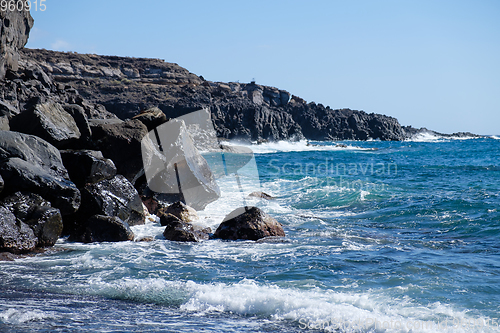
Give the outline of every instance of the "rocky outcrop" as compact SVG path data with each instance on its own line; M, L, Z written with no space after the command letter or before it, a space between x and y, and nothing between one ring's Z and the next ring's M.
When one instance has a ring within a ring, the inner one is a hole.
M157 108L169 118L174 118L205 107L209 108L218 136L229 139L236 138L251 140L275 140L299 138L318 140L369 139L392 140L404 140L405 132L395 118L346 109L336 110L314 103L308 103L284 90L252 83L241 83L235 82L225 83L208 81L191 73L178 65L156 59L130 58L65 53L42 50L23 50L23 54L53 77L53 81L73 85L82 96L94 104L100 104L123 120L139 115L143 110ZM155 125L149 121L149 130Z
M15 7L15 10L5 10L0 11L1 30L0 37L0 80L4 78L8 70L14 71L18 70L19 53L17 52L27 43L30 30L32 27L34 22L29 11L23 10L18 10Z
M214 233L214 237L224 239L236 240L240 239L245 240L256 240L267 237L276 236L284 237L285 233L280 223L257 207L242 207L235 210L227 215Z

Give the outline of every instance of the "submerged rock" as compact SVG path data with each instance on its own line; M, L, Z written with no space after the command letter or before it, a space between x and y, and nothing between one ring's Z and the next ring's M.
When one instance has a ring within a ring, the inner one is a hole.
M15 215L6 207L0 206L0 251L6 251L14 253L23 253L31 251L34 249L37 243L37 238L31 228L23 222L16 219Z
M134 234L127 223L118 217L114 216L94 215L85 222L85 231L79 240L86 243L95 242L114 242L132 240L134 239Z
M216 238L235 240L239 239L250 240L257 240L265 237L274 236L279 236L284 237L285 233L280 223L257 207L241 207L228 214L219 226L214 234Z
M268 200L272 200L276 198L264 192L258 191L254 191L256 192L253 192L248 195L249 197L253 197L262 198Z

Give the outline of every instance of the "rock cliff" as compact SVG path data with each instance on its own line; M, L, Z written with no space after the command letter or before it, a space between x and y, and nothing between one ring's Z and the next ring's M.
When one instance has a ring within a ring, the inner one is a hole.
M230 82L226 83L208 81L175 64L158 59L132 58L56 52L52 51L24 49L21 53L26 62L26 66L39 68L46 73L59 89L70 86L76 89L80 96L93 105L102 105L108 111L123 119L131 118L146 109L158 106L170 119L207 106L211 111L213 121L219 136L227 139L236 138L251 140L274 140L300 138L319 140L341 140L345 139L364 140L368 139L401 140L405 138L405 132L396 119L391 117L347 109L335 110L317 103L309 103L298 97L277 88L251 83Z

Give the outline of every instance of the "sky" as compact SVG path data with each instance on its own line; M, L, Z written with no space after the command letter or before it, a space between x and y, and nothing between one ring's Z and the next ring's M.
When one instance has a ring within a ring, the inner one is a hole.
M401 124L427 128L445 133L464 131L487 135L500 135L500 0L463 1L459 0L367 0L251 1L185 0L99 1L37 0L38 8L32 5L31 15L36 20L26 47L107 55L159 58L175 63L208 80L250 82L277 87L311 102L321 103L334 109L347 108L383 114L397 118Z

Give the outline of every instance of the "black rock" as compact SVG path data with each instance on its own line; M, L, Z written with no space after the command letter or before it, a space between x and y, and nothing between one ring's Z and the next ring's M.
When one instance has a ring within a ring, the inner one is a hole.
M63 227L62 217L60 213L59 209L51 207L51 203L36 194L27 192L17 192L12 195L4 199L2 204L9 209L16 217L16 218L25 223L33 230L35 235L38 239L37 246L53 246L61 234Z
M64 150L60 152L62 160L69 174L70 179L80 188L89 183L96 183L102 180L111 179L118 173L113 162L109 159L104 158L100 151L84 150Z
M86 230L79 240L86 243L95 242L114 242L132 240L134 239L134 234L127 223L119 218L120 217L112 216L94 215L87 220L84 226Z
M48 142L38 137L31 135L9 131L0 131L0 161L4 161L10 158L17 157L32 164L40 167L52 175L69 180L68 174L62 162L59 150Z
M93 138L96 144L97 149L101 151L106 158L110 158L116 165L118 173L123 175L130 181L134 183L137 178L143 173L143 165L141 151L141 141L148 132L146 126L138 120L131 120L125 122L114 124L101 124L92 127Z
M0 251L6 251L14 253L23 253L31 251L35 248L38 240L31 228L23 222L19 220L17 220L13 213L6 207L0 206Z
M94 184L87 184L81 189L82 197L82 202L80 210L76 214L64 220L64 234L70 234L73 238L80 239L85 230L85 223L93 215L113 216L118 217L129 225L145 224L145 217L142 202L137 191L129 181L123 175L118 175L109 180L103 180Z
M66 215L74 213L80 206L81 199L79 190L76 188L75 184L61 177L55 176L38 166L16 157L8 160L0 165L0 173L5 181L4 192L11 193L18 191L27 191L39 194L51 202L53 206L59 209L62 215Z
M64 110L70 114L74 120L81 134L81 139L85 142L90 141L92 134L88 119L86 114L84 108L76 104L68 104L64 106ZM88 143L81 143L84 145L88 145Z
M11 130L23 133L35 135L45 140L58 148L62 148L67 147L78 140L81 135L80 131L74 119L60 104L52 102L37 103L32 109L24 111L15 117L10 121L10 126Z
M274 236L280 236L284 237L285 235L282 225L273 218L256 207L241 207L228 214L219 226L214 234L216 238L235 240L239 239L250 240L257 240L265 237Z
M202 240L208 240L209 238L210 228L207 228L200 230L195 229L192 224L183 221L177 217L171 214L165 214L160 217L160 224L166 226L163 235L167 240L185 242L198 242Z

